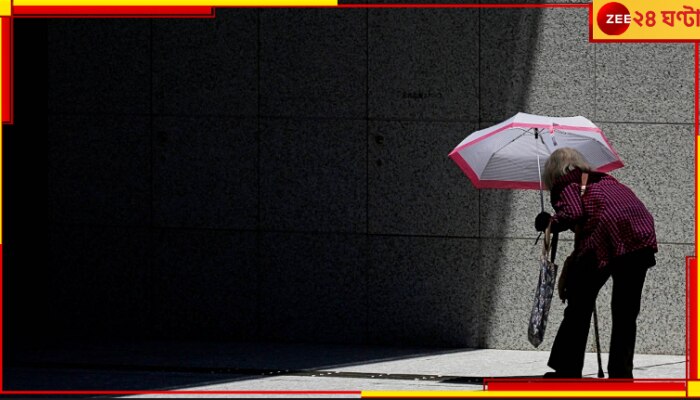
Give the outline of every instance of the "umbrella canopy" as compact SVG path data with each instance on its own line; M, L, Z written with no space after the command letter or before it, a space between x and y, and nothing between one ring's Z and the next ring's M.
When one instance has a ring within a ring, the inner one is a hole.
M474 132L461 142L449 155L470 179L476 188L535 189L541 189L541 172L548 157L556 150L563 147L570 147L579 150L596 171L607 172L623 166L622 161L600 129L589 120L581 116L561 118L520 113L503 122L488 128Z

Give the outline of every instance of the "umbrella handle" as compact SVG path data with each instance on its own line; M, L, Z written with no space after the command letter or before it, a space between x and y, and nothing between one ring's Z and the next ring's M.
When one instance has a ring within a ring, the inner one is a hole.
M544 212L543 190L542 183L542 178L541 173L540 162L539 153L537 156L538 173L539 183L540 194L541 208L541 212ZM537 128L535 128L535 137L537 140L537 132L538 132Z
M540 185L540 192L541 208L541 212L544 212L544 207L543 194L543 190L541 184Z
M558 242L558 232L556 232L552 234L551 245L551 262L554 263L555 261L556 254Z

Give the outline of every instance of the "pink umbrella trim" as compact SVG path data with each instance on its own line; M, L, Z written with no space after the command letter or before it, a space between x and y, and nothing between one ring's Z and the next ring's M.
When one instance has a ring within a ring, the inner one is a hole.
M539 182L512 181L494 180L480 180L469 164L458 154L451 154L449 157L453 160L468 177L477 189L491 188L502 189L533 189L537 190L541 188ZM619 159L610 163L604 165L596 169L596 171L605 173L623 167L624 165Z
M477 175L468 163L458 153L452 152L449 156L460 168L468 177L478 189L478 182L480 181Z
M484 181L479 181L478 185L474 185L478 189L532 189L539 190L540 186L539 182L508 181L482 180Z
M609 172L618 168L622 168L624 165L621 160L617 160L610 163L597 168L596 171L605 173Z

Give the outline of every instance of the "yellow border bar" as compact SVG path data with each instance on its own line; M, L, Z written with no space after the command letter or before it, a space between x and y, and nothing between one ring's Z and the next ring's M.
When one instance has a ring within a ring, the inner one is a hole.
M0 3L0 16L11 16L12 12L12 7L11 0L1 0Z
M551 397L559 398L564 397L602 397L606 398L615 397L631 397L635 398L650 397L661 397L686 398L686 391L362 391L360 396L364 398L381 397L400 397L404 398L419 397L495 397L499 398L508 397L513 397L517 398L526 397L538 398Z
M223 7L228 6L337 6L337 0L206 0L202 1L190 0L106 0L102 1L98 0L68 0L64 1L50 0L14 0L14 6L165 6L201 6L205 7L210 6L214 7L221 6Z

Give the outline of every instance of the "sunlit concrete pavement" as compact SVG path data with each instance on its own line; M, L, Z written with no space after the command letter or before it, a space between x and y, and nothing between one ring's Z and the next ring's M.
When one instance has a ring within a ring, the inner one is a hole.
M205 391L329 391L333 390L344 391L478 391L483 390L482 377L529 377L541 375L550 370L546 365L548 353L535 351L516 351L484 349L423 356L397 360L383 361L333 368L324 368L317 371L311 376L281 376L253 379L242 379L234 381L201 386L195 389ZM685 356L651 355L639 355L636 357L635 378L686 378ZM598 369L595 353L588 353L586 359L584 373L585 377L596 378ZM602 354L601 358L605 369L608 354ZM333 396L353 397L357 396L337 394ZM309 393L298 397L313 397ZM151 397L146 395L138 397Z

